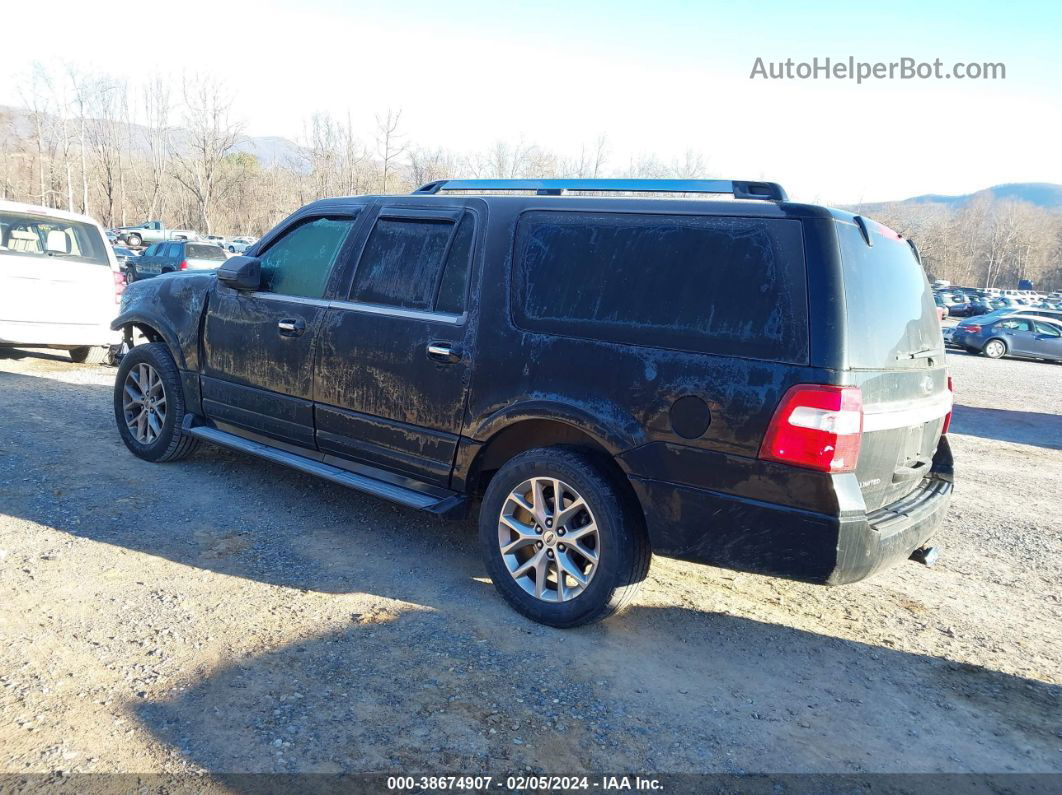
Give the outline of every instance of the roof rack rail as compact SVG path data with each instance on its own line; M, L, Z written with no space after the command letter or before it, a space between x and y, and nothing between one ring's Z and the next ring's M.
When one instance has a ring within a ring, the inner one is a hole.
M775 201L788 201L787 193L779 184L771 182L726 180L642 179L447 179L428 183L413 191L414 195L435 194L444 191L535 191L540 195L562 195L567 191L582 191L731 194L738 199L751 199Z

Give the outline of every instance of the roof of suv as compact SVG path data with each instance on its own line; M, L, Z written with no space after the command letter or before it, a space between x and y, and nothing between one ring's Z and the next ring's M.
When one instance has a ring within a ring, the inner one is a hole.
M789 202L782 187L774 183L721 180L573 180L445 180L428 184L410 194L349 196L318 200L302 209L309 211L325 211L367 201L380 200L398 204L411 200L422 206L425 201L442 203L451 198L477 198L494 204L520 208L599 210L606 206L610 209L631 212L667 212L680 214L761 216L770 217L830 218L852 222L856 214L818 205ZM689 198L690 194L721 195L729 194L734 197L722 200L716 199ZM643 194L672 194L672 199ZM610 192L628 194L621 196L608 196Z

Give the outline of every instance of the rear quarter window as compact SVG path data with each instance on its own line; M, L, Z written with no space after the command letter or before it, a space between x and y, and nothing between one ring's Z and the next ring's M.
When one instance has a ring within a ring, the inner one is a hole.
M808 359L806 276L800 220L756 218L540 211L524 214L517 228L514 263L514 318L518 326L528 330L621 343L804 364Z

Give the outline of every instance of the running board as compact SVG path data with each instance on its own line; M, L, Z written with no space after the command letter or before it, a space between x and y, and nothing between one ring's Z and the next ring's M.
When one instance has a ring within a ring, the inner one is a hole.
M208 426L193 426L184 428L184 432L198 438L224 447L256 456L364 493L376 496L398 504L447 517L454 517L462 515L467 505L467 496L455 493L442 498L364 475L348 471L326 463L314 460Z

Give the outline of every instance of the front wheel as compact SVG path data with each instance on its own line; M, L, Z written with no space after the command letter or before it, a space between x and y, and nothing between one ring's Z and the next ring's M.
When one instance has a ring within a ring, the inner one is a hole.
M135 347L123 357L117 372L114 391L114 411L119 433L129 450L139 457L149 461L158 462L177 460L191 454L199 444L197 439L182 432L182 425L185 412L183 391L176 365L166 346L160 342Z
M1007 352L1007 346L1002 340L996 339L990 339L985 345L983 349L984 354L990 358L995 359L1002 358Z
M125 241L132 247L140 247L143 242L143 238L138 234L133 233L126 236Z
M629 603L646 574L650 559L650 548L641 512L633 496L592 456L579 450L557 447L528 450L509 461L493 476L480 509L479 530L481 553L494 585L512 607L534 621L557 627L572 627L606 618Z

